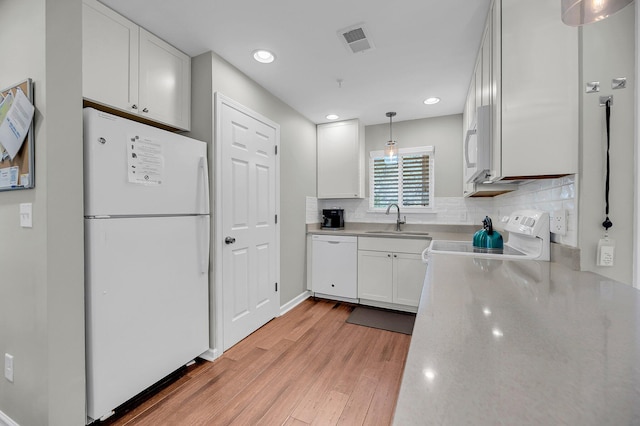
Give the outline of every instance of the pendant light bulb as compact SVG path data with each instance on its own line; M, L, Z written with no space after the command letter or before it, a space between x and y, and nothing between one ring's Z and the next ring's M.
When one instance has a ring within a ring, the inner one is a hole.
M390 136L385 146L384 155L384 161L388 164L397 162L397 152L398 154L396 143L393 139L392 134L392 118L397 114L394 112L387 112L386 115L390 120L389 130L390 132Z
M395 141L388 141L385 147L384 154L384 161L388 164L397 162L397 150L395 145Z
M632 0L561 0L561 17L563 22L570 26L580 26L602 20L619 11L634 1Z

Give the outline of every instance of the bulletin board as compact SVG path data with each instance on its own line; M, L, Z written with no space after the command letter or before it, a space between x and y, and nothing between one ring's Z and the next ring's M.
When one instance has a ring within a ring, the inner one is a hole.
M0 191L26 189L35 188L35 164L33 119L32 119L25 139L20 148L13 158L9 156L6 149L0 144ZM31 79L27 79L19 83L4 89L0 90L0 101L10 93L15 97L18 89L22 91L32 105L34 104L33 83ZM10 172L13 177L17 172L17 181L13 178L10 185L4 178Z

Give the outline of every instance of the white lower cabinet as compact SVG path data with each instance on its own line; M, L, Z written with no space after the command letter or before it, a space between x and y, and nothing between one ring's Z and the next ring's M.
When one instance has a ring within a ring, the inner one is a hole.
M307 237L308 256L307 261L307 274L308 290L320 297L403 311L416 312L421 294L427 265L422 262L421 254L431 240L376 237L364 237L314 234Z
M358 280L358 297L365 299L376 301L392 303L393 299L393 292L391 284L393 280L393 268L392 253L385 252L358 250L358 269L360 273Z
M427 265L423 263L421 254L405 253L394 253L393 264L393 303L417 307L420 299L426 272Z
M422 262L421 253L428 245L428 240L388 238L373 238L363 237L358 239L358 295L361 304L390 308L400 310L415 311L418 305L426 272L426 265Z

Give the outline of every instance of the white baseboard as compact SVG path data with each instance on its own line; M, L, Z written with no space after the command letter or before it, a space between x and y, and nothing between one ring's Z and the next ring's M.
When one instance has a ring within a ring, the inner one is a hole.
M18 424L5 414L1 411L0 412L0 426L19 426Z
M418 308L413 306L402 305L391 303L375 301L372 300L360 299L360 304L362 305L375 307L405 312L413 313L417 313Z
M317 292L313 295L317 298L324 299L330 301L345 302L354 304L358 304L360 303L360 299L356 298L349 298L331 295L319 293Z
M207 361L213 362L214 361L221 355L217 349L212 349L210 348L199 356L199 358L201 358Z
M306 291L301 294L295 298L288 302L280 308L280 316L283 315L307 299L311 296L311 292L310 291Z

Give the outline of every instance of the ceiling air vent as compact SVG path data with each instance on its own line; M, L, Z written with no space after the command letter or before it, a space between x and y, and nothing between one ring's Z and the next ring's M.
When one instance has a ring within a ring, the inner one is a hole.
M338 36L348 49L350 52L355 53L363 52L374 48L373 44L367 35L367 30L363 24L357 24L338 31Z

